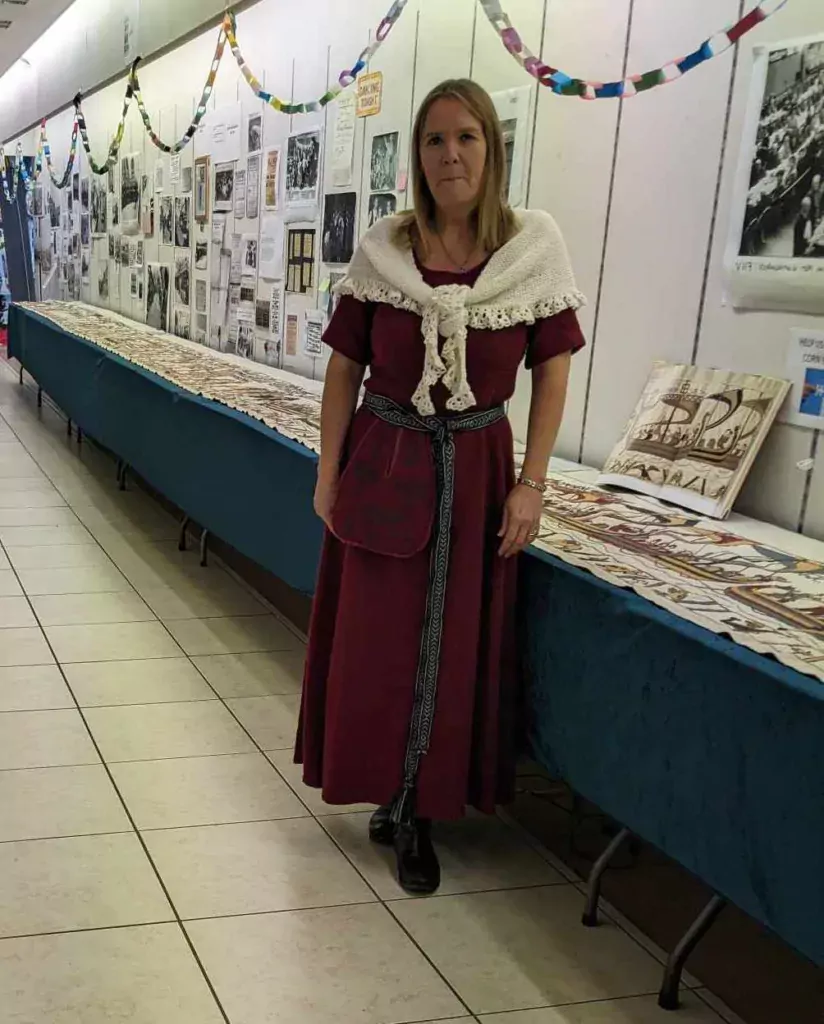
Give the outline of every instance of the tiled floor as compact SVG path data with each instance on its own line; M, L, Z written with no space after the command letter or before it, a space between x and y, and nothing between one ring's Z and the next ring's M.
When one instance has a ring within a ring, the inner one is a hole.
M389 856L365 842L367 808L330 809L302 786L290 754L298 702L303 643L260 600L219 566L201 569L194 554L177 552L175 523L138 491L117 492L111 462L89 445L80 452L53 411L36 409L32 390L19 388L8 367L0 366L0 984L3 1024L102 1024L113 1021L147 1024L407 1024L450 1020L505 1024L662 1024L673 1019L656 1006L662 955L609 919L595 932L580 927L581 893L550 857L502 821L474 819L439 831L445 879L440 895L428 900L407 900L394 884ZM686 992L682 1024L712 1024L733 1018L705 991Z

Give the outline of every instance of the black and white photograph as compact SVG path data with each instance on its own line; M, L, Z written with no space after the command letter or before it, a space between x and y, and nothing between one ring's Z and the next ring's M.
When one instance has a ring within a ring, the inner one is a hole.
M90 178L82 178L80 184L80 195L81 213L90 213Z
M286 175L286 203L292 205L318 202L321 147L321 134L320 129L291 136L288 141Z
M253 322L245 321L238 322L238 331L237 354L246 358L252 358L254 349L255 331L255 326Z
M824 259L824 37L802 45L778 44L757 48L749 110L739 172L727 264L734 304L752 308L788 308L815 313L824 310L824 297L819 286L803 268Z
M175 268L174 291L175 305L180 306L189 307L191 303L191 271L189 255L177 255L175 259Z
M57 201L53 195L50 192L47 197L47 207L50 219L50 226L54 229L60 229L61 219L60 207Z
M72 177L72 183L71 198L75 203L80 201L80 173L74 173Z
M121 229L124 234L138 234L140 227L140 201L142 170L142 160L140 154L131 154L122 158L120 166L120 209Z
M120 209L118 197L115 195L109 195L109 220L111 228L119 228L120 224Z
M261 114L251 114L248 120L247 145L247 153L251 155L260 152L262 148L263 130L263 120Z
M193 185L193 166L184 166L181 170L181 192L184 194L188 194L192 193Z
M204 271L208 269L208 251L209 245L208 241L197 241L195 248L195 269Z
M215 192L213 208L216 212L231 212L234 207L235 167L234 163L216 164L215 173Z
M169 265L149 263L147 267L146 306L146 321L148 325L164 332L168 331L169 321L168 321L170 298L170 269Z
M352 258L354 250L357 201L357 193L352 192L327 194L325 198L322 243L322 259L324 263L339 264L347 264Z
M108 226L108 198L105 181L100 177L96 177L92 183L91 200L91 229L93 237L101 237L106 235Z
M91 219L89 214L81 214L80 221L80 233L81 245L84 249L89 246L91 242Z
M271 323L271 304L268 298L256 299L255 310L255 321L256 327L269 331Z
M81 257L81 276L82 282L85 286L90 283L90 269L91 265L90 254L87 250L83 250Z
M160 244L171 247L174 243L174 197L169 195L162 195L160 202Z
M370 188L372 192L384 192L393 191L397 186L399 150L399 132L394 132L374 136L372 141L370 179Z
M177 248L190 248L191 244L192 216L192 204L190 195L175 197L175 244Z
M178 337L186 340L190 340L191 324L190 310L186 309L175 309L174 314L173 333Z
M152 180L148 174L142 174L141 179L140 222L140 228L141 232L145 237L152 238L154 235L154 193Z
M116 236L113 234L108 234L108 253L109 259L114 260L116 255Z
M375 193L369 196L368 213L368 226L371 227L380 220L388 216L392 216L396 213L397 205L397 196L393 193Z
M116 165L114 165L109 168L107 175L107 182L108 192L111 194L116 194L117 190L116 183Z
M138 268L143 268L145 259L145 244L143 238L136 241L134 248L134 265Z
M37 218L42 218L45 214L45 206L43 185L38 184L33 186L30 193L31 199L31 216Z
M197 313L206 313L208 305L208 292L207 281L204 279L197 279L195 283L195 304Z
M243 236L243 243L242 272L245 274L255 274L258 267L258 239L253 236Z
M107 301L109 297L109 265L107 261L100 264L98 271L98 296L100 300Z
M130 271L130 297L136 299L139 295L139 273L135 270Z

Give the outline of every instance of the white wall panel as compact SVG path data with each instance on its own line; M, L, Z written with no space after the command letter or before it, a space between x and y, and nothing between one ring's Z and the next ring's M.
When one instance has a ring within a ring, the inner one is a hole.
M555 217L565 237L580 289L586 294L589 303L579 314L584 333L591 339L595 317L616 126L619 107L616 101L585 102L575 98L559 97L542 87L539 92L538 113L530 180L529 206L546 209ZM549 0L542 52L548 62L572 75L607 80L621 78L630 0L579 0L575 5ZM578 459L592 348L591 344L574 358L567 407L557 444L558 455ZM525 438L530 390L527 375L523 372L511 410L517 437Z
M704 271L729 83L731 55L726 54L675 86L659 88L625 103L615 178L615 198L610 225L583 452L585 462L600 466L617 440L656 358L690 362ZM738 0L694 0L689 4L670 5L665 15L658 0L636 0L629 52L629 74L657 66L707 36L721 24L733 22L739 10Z
M416 110L430 90L445 79L465 77L470 74L473 47L472 40L477 13L475 0L420 0L420 9L418 35L419 43L416 62L414 104Z
M753 44L774 42L824 32L824 8L814 0L803 0L790 4L760 29L741 49L732 102L729 137L720 195L718 216L712 249L712 258L697 354L698 364L783 376L786 372L786 355L792 328L820 326L821 318L776 312L739 312L724 302L723 260L732 214L732 193L740 152L745 113L750 91ZM806 474L796 469L797 462L810 456L812 433L777 424L767 450L757 461L740 503L742 510L753 516L770 519L797 529L806 482ZM813 515L819 501L824 508L824 494L820 498L813 489L809 508ZM820 467L824 462L824 450L818 456Z

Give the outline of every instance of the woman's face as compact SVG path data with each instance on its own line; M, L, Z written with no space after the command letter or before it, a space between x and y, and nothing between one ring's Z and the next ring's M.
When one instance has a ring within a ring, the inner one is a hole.
M427 183L438 208L444 211L472 209L477 202L483 182L488 149L482 125L461 102L453 98L440 98L433 104L427 115L422 136L420 159Z

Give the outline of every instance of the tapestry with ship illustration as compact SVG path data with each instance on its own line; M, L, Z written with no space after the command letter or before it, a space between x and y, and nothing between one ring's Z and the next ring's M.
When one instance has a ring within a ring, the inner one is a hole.
M767 377L657 362L624 434L605 464L599 483L608 486L617 486L650 495L719 520L727 517L789 390L789 382Z
M821 559L801 557L768 545L756 543L650 498L617 493L579 481L574 475L553 475L548 491L537 547L616 586L631 590L663 609L824 682L824 544ZM319 450L320 396L297 376L253 365L238 357L220 354L83 303L53 302L21 305L58 326L187 390L249 415L315 453ZM756 404L748 421L742 404L772 397L746 389L723 431L710 425L719 417L714 400L695 418L695 445L700 439L709 452L729 449L731 441L724 431L733 430L739 448L767 417Z

